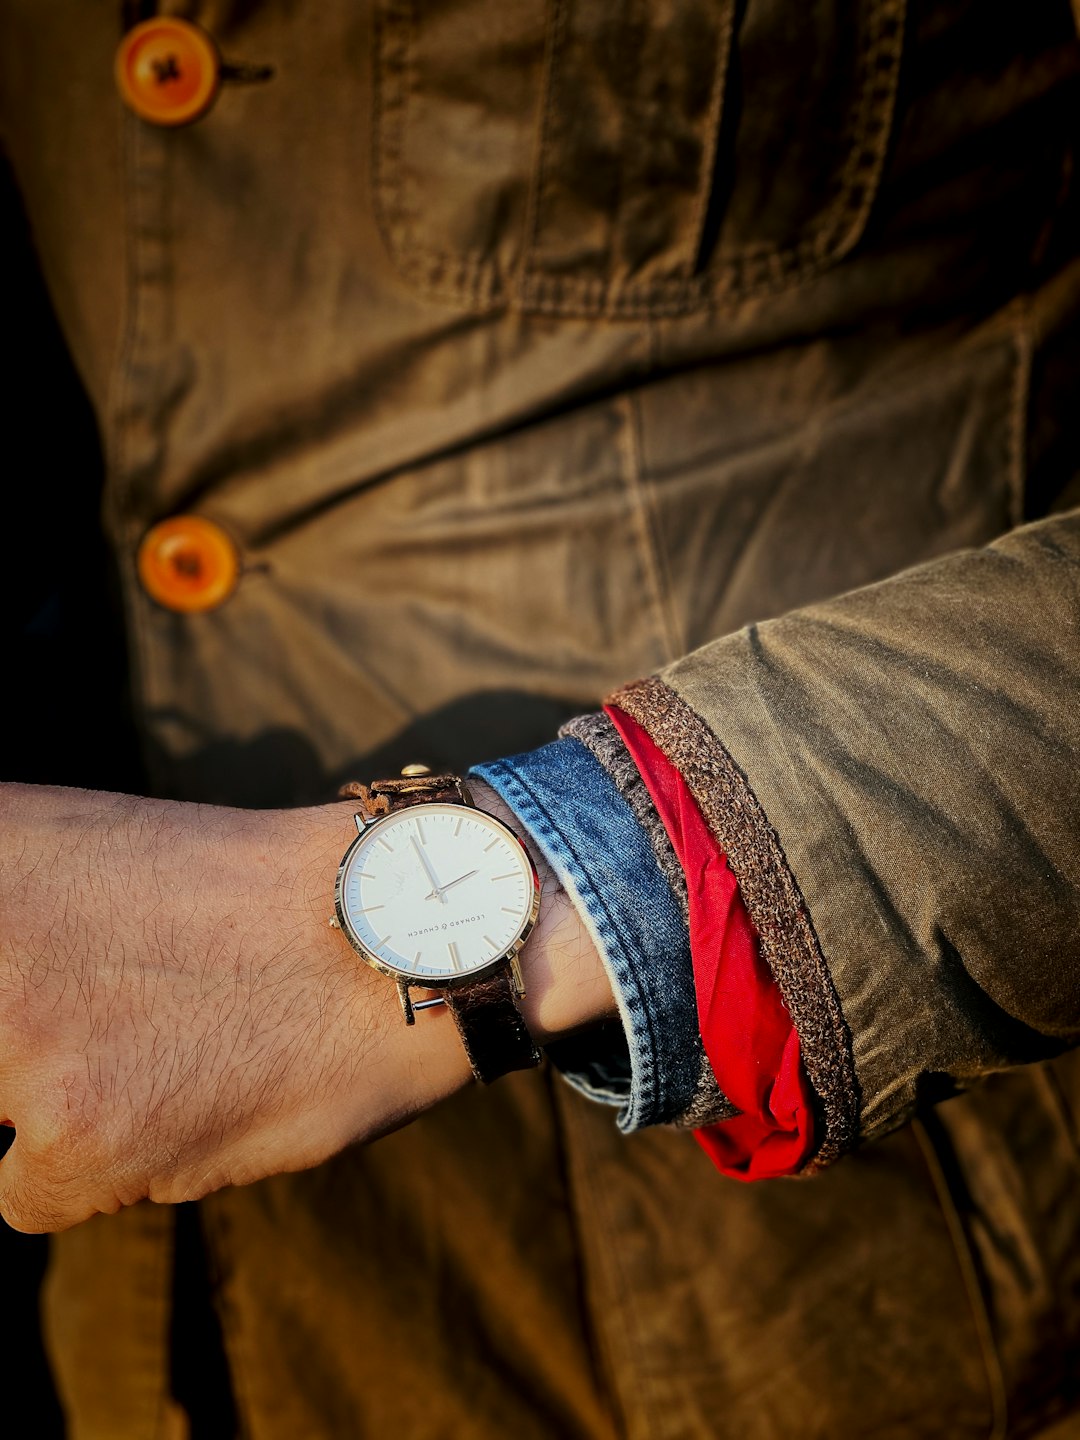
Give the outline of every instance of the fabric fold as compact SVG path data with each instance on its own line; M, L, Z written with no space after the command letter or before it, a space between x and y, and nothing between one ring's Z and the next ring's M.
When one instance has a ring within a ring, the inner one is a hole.
M851 1036L799 886L787 863L780 840L744 776L716 736L690 706L655 676L617 690L608 700L609 713L616 709L634 720L681 777L733 875L755 933L760 956L772 976L798 1035L801 1059L814 1094L817 1146L805 1169L817 1169L837 1159L854 1145L858 1124L858 1102ZM785 1103L778 1094L774 1103Z
M719 1084L741 1114L694 1132L722 1173L746 1181L793 1174L803 1167L813 1152L815 1133L812 1092L802 1063L799 1036L774 978L760 954L754 930L735 877L682 776L634 720L616 706L607 711L632 756L679 856L687 881L691 951L701 1036Z

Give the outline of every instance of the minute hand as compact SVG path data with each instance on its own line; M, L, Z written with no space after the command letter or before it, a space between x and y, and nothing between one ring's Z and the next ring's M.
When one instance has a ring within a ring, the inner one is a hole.
M410 836L411 842L425 872L434 889L426 899L440 893L441 889L436 875L424 851L415 838Z
M437 885L427 898L432 898L437 895L441 898L450 889L475 875L478 871L474 869L441 886Z

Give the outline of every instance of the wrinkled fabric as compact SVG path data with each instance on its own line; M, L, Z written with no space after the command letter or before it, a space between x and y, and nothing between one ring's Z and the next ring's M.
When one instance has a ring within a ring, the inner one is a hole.
M858 1092L858 1129L863 1138L880 1134L907 1118L930 1086L945 1094L997 1070L1059 1055L1080 1040L1080 707L1080 514L1074 512L1022 528L987 547L919 567L879 585L744 631L669 668L669 685L690 710L673 703L652 725L678 763L695 768L689 783L709 815L732 836L733 863L752 916L759 895L779 942L764 947L798 1027L818 1094L844 1081ZM708 793L717 758L694 752L696 727L723 732L723 756L760 804L739 813L735 835L730 788ZM793 912L805 903L821 965L800 964ZM766 899L758 880L790 875L791 889ZM828 1046L823 1038L837 1012L842 1018L842 1041ZM641 716L650 708L630 691L625 700Z
M826 810L873 768L809 747L826 799L813 806L815 854L793 842L803 782L786 798L763 758L768 716L790 726L822 684L842 709L841 680L803 674L781 630L764 669L740 631L995 539L1075 501L1077 324L1068 265L1077 248L1075 19L1066 0L999 8L970 0L504 5L492 0L292 6L281 0L164 0L162 9L204 23L231 64L268 66L269 79L226 83L212 111L186 130L156 131L121 110L111 72L124 9L118 0L9 0L0 10L0 132L59 321L91 402L105 457L102 521L119 572L141 753L155 794L254 806L330 801L342 779L387 774L415 758L456 768L534 749L629 679L667 671L670 693L720 742L726 666L684 658L715 642L739 658L733 729L813 915L823 905L822 949L852 956L839 979L875 1122L892 1115L887 1073L921 1074L934 1048L870 1017L874 998L899 1013L871 943L884 915L883 960L899 931L886 904L864 914L866 868L845 872L866 832L816 839ZM1075 1423L1080 1306L1076 1052L988 1078L943 1104L937 1080L923 1081L914 1123L859 1148L809 1182L726 1185L687 1134L664 1126L621 1136L609 1112L541 1072L469 1092L399 1133L312 1171L209 1197L198 1212L242 1427L255 1440L338 1434L668 1440L690 1436L1026 1436ZM74 1437L155 1440L168 1407L171 1216L137 1210L80 1227L56 1241L45 1298L46 1329ZM134 555L151 523L189 511L221 524L242 556L241 584L219 610L185 617L156 606L139 586ZM1031 834L1055 823L1062 773L1054 755Z
M686 873L690 905L690 938L697 1009L703 1044L722 1089L741 1113L695 1133L720 1172L748 1182L797 1173L814 1149L813 1096L802 1065L799 1036L772 974L763 959L734 875L683 779L641 727L614 706L607 710L631 751L674 842Z
M696 1098L701 1063L687 925L639 822L592 754L576 740L564 739L539 750L479 767L474 771L500 794L521 820L577 906L600 953L616 1001L620 1034L608 1050L593 1035L584 1044L549 1047L549 1054L571 1083L594 1099L618 1106L618 1125L625 1131L676 1120Z

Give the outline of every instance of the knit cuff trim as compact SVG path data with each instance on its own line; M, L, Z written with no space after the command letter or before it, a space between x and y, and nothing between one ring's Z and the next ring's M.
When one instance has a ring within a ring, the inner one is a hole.
M599 711L576 717L561 727L558 735L576 739L589 750L607 773L627 803L648 839L659 868L669 883L684 920L688 924L688 902L686 878L674 847L634 761L608 716ZM695 1129L731 1118L739 1113L719 1087L708 1057L698 1035L698 1077L693 1096L683 1112L668 1122L674 1128Z
M688 903L686 879L672 843L633 760L611 720L601 712L581 715L564 724L558 731L560 738L572 737L587 747L607 773L630 807L640 825L647 835L658 865L671 887L684 919L688 921Z
M636 719L682 775L726 855L758 937L761 953L773 974L799 1035L802 1060L817 1097L821 1142L807 1170L823 1168L851 1148L858 1132L858 1095L851 1036L805 902L777 835L744 775L715 734L686 702L655 676L621 688L606 701Z

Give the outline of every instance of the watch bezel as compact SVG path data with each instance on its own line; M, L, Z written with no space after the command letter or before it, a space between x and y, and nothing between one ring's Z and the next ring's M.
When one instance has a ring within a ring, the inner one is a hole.
M509 947L489 962L469 972L439 977L439 984L430 984L432 977L424 977L388 964L357 935L343 903L343 886L353 855L387 822L402 819L415 812L441 810L448 801L419 802L369 821L361 812L354 813L359 832L346 849L337 871L334 894L335 914L338 926L351 946L367 964L380 973L414 988L437 991L464 989L487 978L512 961L520 953L536 924L541 902L541 887L537 868L527 848L511 827L489 811L475 805L461 805L463 809L483 815L518 847L526 862L532 882L532 898L524 927Z

